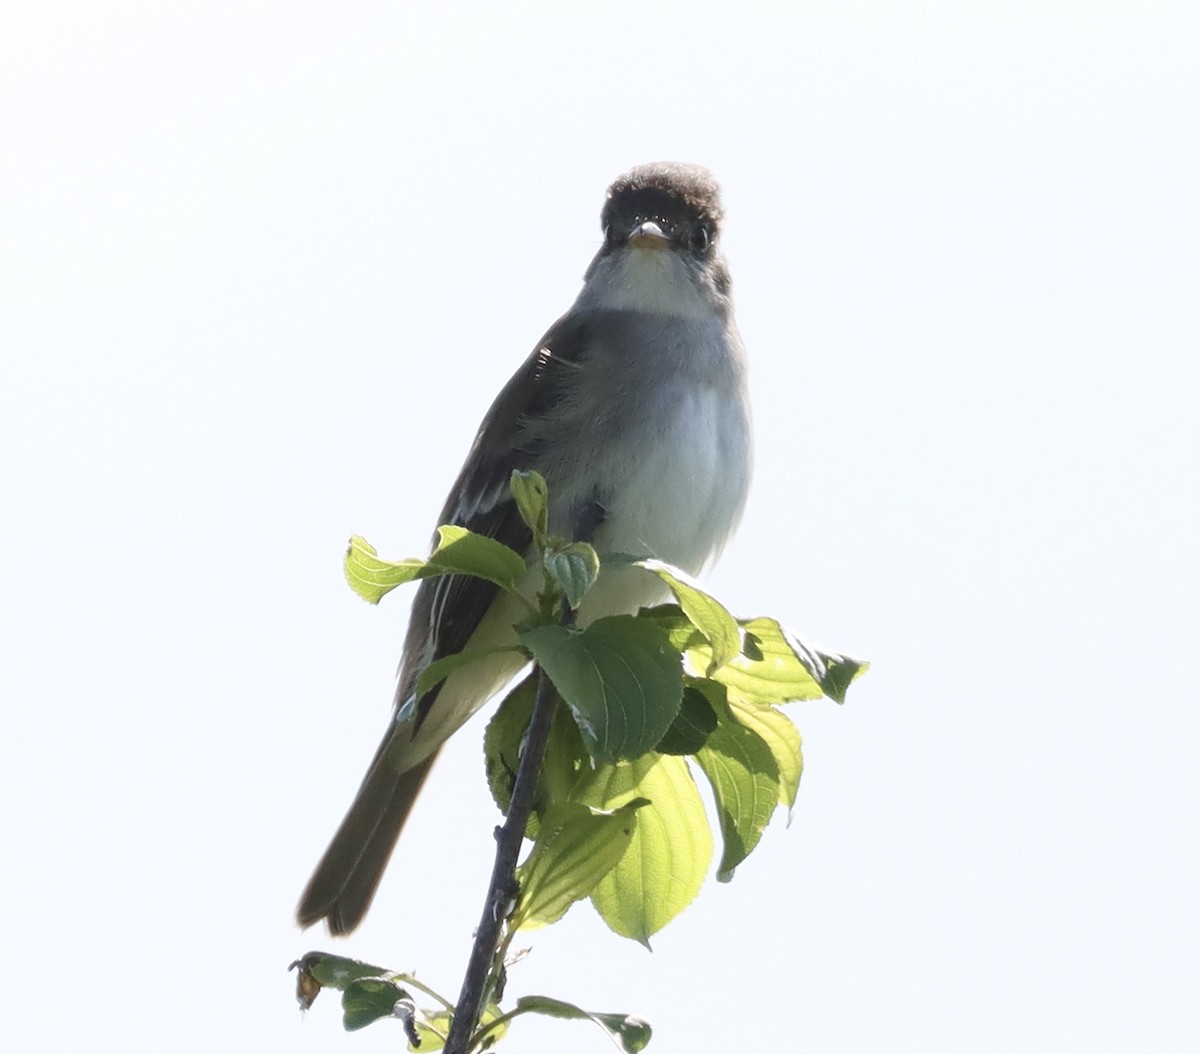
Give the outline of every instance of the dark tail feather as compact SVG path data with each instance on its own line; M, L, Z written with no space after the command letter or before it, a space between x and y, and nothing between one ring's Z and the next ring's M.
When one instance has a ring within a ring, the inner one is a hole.
M382 749L304 891L297 909L298 923L306 927L324 918L332 935L344 935L354 930L366 914L409 812L436 757L436 753L398 776L387 762Z

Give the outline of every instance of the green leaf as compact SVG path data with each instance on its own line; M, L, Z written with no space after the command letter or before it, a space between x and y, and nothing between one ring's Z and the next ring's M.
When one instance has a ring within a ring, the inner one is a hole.
M712 674L710 678L726 686L730 700L769 705L820 698L824 693L818 679L825 669L813 669L812 654L801 646L799 652L793 640L774 619L757 618L742 623L745 635L741 654ZM688 650L689 665L706 667L706 649L702 647Z
M654 574L670 588L687 618L700 632L709 644L710 664L705 672L710 673L738 655L742 646L737 622L727 609L701 588L693 578L681 570L656 559L637 559L634 564Z
M543 477L538 472L514 470L510 478L510 489L521 517L532 532L536 543L540 545L547 533L548 513L548 487Z
M826 666L826 673L820 682L825 694L839 703L843 703L850 684L860 675L869 669L871 663L834 653L819 652Z
M843 703L848 686L870 666L867 662L835 653L826 652L815 646L808 644L795 635L783 629L775 620L762 618L743 623L747 632L743 651L752 657L770 660L771 654L784 654L782 645L789 649L816 683L821 693L839 703ZM782 699L768 700L762 702L787 702ZM762 656L755 655L755 647L762 651ZM807 695L799 698L811 698L815 696Z
M346 1031L355 1031L379 1019L392 1016L397 1002L409 998L408 993L393 982L383 977L369 977L356 979L345 988L342 999L343 1015L343 1025Z
M519 760L519 754L531 716L536 691L537 675L535 671L520 682L502 702L488 724L484 738L485 766L490 790L501 812L507 813ZM560 702L554 715L546 752L535 789L534 808L527 831L528 838L536 835L540 817L553 803L567 800L582 771L590 768L590 760L577 725L568 708Z
M689 649L706 646L706 640L697 628L683 612L678 604L669 603L641 609L638 614L639 618L652 621L666 633L672 646L682 653L686 653ZM697 676L704 676L705 669L700 669Z
M415 1021L417 1035L420 1040L419 1046L414 1046L410 1040L407 1050L424 1054L431 1054L444 1048L452 1022L452 1012L445 1010L440 1010L434 1013L418 1017Z
M429 664L421 673L415 691L415 698L419 699L458 670L476 661L505 652L515 652L519 650L514 646L471 650L450 654Z
M506 589L512 588L526 570L524 557L497 540L454 525L444 525L437 529L439 541L428 561L434 573L462 573L489 580Z
M421 1046L415 1047L410 1039L407 1048L416 1054L433 1054L434 1050L442 1050L450 1033L450 1026L454 1021L454 1014L440 1009L437 1013L423 1014L413 1019ZM491 1002L479 1016L479 1026L469 1045L469 1050L488 1050L501 1039L509 1028L509 1021L513 1015L500 1012L499 1006ZM478 1042L486 1034L486 1040Z
M434 1013L418 1016L414 1021L420 1045L415 1047L410 1040L408 1050L418 1054L431 1054L444 1048L452 1022L452 1012L440 1010ZM502 1014L497 1003L491 1003L481 1012L480 1023L468 1049L475 1051L488 1049L506 1033L511 1014ZM481 1046L474 1041L486 1033L487 1039Z
M729 700L730 713L735 720L758 735L766 744L772 753L779 775L779 800L790 812L794 805L803 769L802 746L801 736L793 722L784 714L769 706L745 703L737 700Z
M606 1013L595 1013L584 1010L572 1004L545 996L534 995L518 998L513 1014L534 1013L566 1020L590 1020L604 1030L625 1054L639 1054L649 1043L652 1033L650 1025L642 1019L630 1015Z
M721 703L716 707L717 726L708 736L704 745L695 755L697 763L708 779L713 789L724 845L722 857L718 867L718 881L728 881L736 868L756 846L780 799L780 774L775 758L768 744L754 731L734 719L727 704Z
M342 565L348 583L359 596L376 605L382 597L395 588L424 576L426 561L411 559L397 563L383 560L377 557L375 549L361 536L352 536Z
M598 883L592 895L593 905L608 925L618 934L637 940L649 948L649 938L690 904L703 884L712 853L712 841L703 801L683 758L650 753L634 761L602 766L583 779L575 797L584 804L611 811L637 798L647 798L652 803L639 810L637 826L629 847L619 863Z
M575 542L545 551L543 559L545 570L565 597L573 610L578 608L584 596L594 583L600 571L600 562L595 550L585 542Z
M500 811L506 814L511 800L512 789L520 759L520 751L531 716L536 690L537 675L535 670L512 688L493 714L486 727L484 738L485 769L492 796Z
M380 559L372 545L358 535L351 538L343 563L344 572L348 583L357 594L371 603L376 603L391 590L409 582L439 575L457 573L468 574L491 581L505 589L513 589L516 581L526 570L523 556L496 540L472 532L462 527L449 525L438 528L438 543L427 561L412 559L396 562Z
M680 711L670 727L655 748L657 752L681 756L694 754L703 746L708 734L717 726L717 716L703 692L691 684L685 684Z
M309 1009L322 988L342 989L359 978L383 975L390 972L383 968L363 962L321 952L309 952L291 964L289 969L298 969L297 986L297 999L302 1009Z
M628 616L614 616L597 620L582 631L556 625L539 626L520 632L519 638L553 682L575 717L591 756L600 762L637 757L652 749L671 724L681 705L682 681L679 653L671 647L665 632L652 621Z
M310 974L322 987L344 990L349 983L364 977L376 977L388 974L389 970L364 962L321 952L309 952L293 965Z
M590 757L577 724L569 708L560 701L554 716L548 741L547 750L539 776L536 804L541 812L554 803L568 800L584 771L590 771L592 766Z
M636 825L636 811L648 803L643 799L634 799L613 812L601 812L576 802L561 802L553 805L541 819L537 839L527 859L518 870L520 893L510 924L513 929L527 929L552 924L562 917L573 903L589 895L602 877L618 863L631 841Z
M742 632L741 654L733 659L727 668L714 672L713 679L728 685L733 695L766 705L827 696L843 703L846 688L857 676L869 668L869 663L834 653L828 653L806 643L787 631L774 619L760 618L738 622ZM678 605L666 604L641 610L640 617L653 621L665 631L672 645L682 651L687 670L698 677L707 676L713 661L712 647Z

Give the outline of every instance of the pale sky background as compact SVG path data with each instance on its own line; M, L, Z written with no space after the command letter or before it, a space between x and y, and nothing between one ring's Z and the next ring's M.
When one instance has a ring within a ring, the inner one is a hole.
M1200 18L1193 3L805 3L801 4L8 4L0 21L0 660L3 691L0 1030L6 1049L396 1051L398 1026L344 1035L335 994L300 1019L286 964L331 939L295 929L291 910L384 729L408 598L367 607L343 585L339 558L352 531L394 557L422 554L441 502L493 394L572 299L598 240L603 190L626 167L657 158L706 163L724 185L739 322L751 354L758 469L743 527L709 583L739 614L772 614L814 640L874 661L847 703L795 706L808 763L791 829L778 820L730 886L714 884L646 950L612 935L585 904L531 944L509 988L642 1015L656 1027L651 1052L774 1050L842 1052L1186 1050L1200 1040L1200 705L1196 690L1200 296ZM492 823L474 723L441 760L366 924L338 951L405 969L456 995L490 864ZM608 1040L585 1024L519 1022L501 1049L607 1051Z

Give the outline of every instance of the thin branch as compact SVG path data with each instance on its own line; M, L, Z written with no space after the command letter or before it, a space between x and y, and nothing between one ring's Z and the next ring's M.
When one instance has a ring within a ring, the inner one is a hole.
M444 1050L446 1054L467 1054L486 999L489 979L497 953L502 926L511 909L518 891L515 872L557 703L557 693L545 671L539 668L536 696L504 825L498 832L495 863L459 999ZM572 614L564 603L563 624L569 624Z

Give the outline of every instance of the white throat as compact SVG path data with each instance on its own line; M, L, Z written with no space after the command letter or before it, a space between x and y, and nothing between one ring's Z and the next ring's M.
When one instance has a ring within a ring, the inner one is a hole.
M689 268L684 259L675 251L648 248L628 247L597 260L590 271L576 303L576 309L628 311L687 319L695 319L713 316L714 307L698 284L699 279Z

